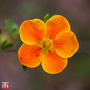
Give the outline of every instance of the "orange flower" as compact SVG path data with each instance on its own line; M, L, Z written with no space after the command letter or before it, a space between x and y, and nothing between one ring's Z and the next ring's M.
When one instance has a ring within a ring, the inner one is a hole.
M53 15L55 16L51 17L45 24L42 20L38 19L27 20L22 23L19 30L21 41L22 39L23 43L18 52L19 60L21 63L22 64L28 67L33 68L37 67L41 63L43 70L50 74L56 74L61 72L67 65L68 60L66 59L71 57L75 54L79 47L79 44L75 35L71 30L70 32L70 25L66 18L60 15Z

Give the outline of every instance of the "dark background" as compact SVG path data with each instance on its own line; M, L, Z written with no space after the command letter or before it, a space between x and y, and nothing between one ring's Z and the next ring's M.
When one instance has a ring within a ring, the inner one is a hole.
M27 71L23 71L22 66L19 61L18 59L18 55L14 52L10 52L7 54L0 53L0 81L10 81L10 89L8 90L90 90L90 0L0 0L0 27L4 32L5 21L6 19L11 18L15 21L14 22L20 26L20 25L23 21L28 19L39 18L43 20L43 18L47 12L51 16L55 14L59 14L62 15L67 18L70 23L71 27L71 29L76 35L80 45L80 47L78 51L74 56L70 58L67 66L61 73L54 75L46 74L48 73L44 72L41 66L41 65L36 68L32 69L28 68Z

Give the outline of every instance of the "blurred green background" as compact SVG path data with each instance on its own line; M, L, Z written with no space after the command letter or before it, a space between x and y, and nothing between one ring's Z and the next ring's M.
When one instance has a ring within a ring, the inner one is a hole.
M10 51L6 54L0 51L0 82L3 81L10 81L10 86L9 90L90 90L90 0L0 0L0 32L5 32L6 34L2 37L6 39L9 35L6 31L5 28L6 25L5 22L8 18L12 18L15 23L19 26L25 20L36 18L39 18L43 20L44 16L48 13L51 16L55 14L59 14L62 15L67 18L71 25L71 29L76 35L80 45L80 47L78 51L74 56L70 58L67 66L61 73L54 75L46 74L48 73L44 72L41 66L41 65L36 68L32 69L29 68L25 71L23 71L22 66L19 61L18 58L17 52L18 48L13 51L13 50ZM12 37L13 47L11 48L15 48L19 41L21 44L20 39L13 40L17 37L15 33L15 37ZM14 27L18 28L15 24ZM2 41L0 37L0 42ZM8 36L5 35L7 34ZM1 86L0 89L1 90Z

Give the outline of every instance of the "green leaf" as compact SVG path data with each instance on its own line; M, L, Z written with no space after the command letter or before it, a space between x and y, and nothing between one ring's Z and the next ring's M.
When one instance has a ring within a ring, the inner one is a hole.
M4 49L5 44L6 46L7 41L6 39L1 45L1 49L3 52Z
M49 14L46 14L44 17L44 21L46 22L49 18Z
M11 18L10 18L6 20L5 21L6 26L5 29L9 32L10 32L12 36L15 35L19 35L19 29L18 25L15 24Z
M4 48L6 49L12 47L13 45L14 44L11 43L7 44Z
M10 17L9 19L5 20L6 25L9 30L10 31L11 31L16 28L18 27L13 21Z
M4 50L9 48L13 46L13 44L11 43L7 43L7 40L6 40L2 43L1 48L1 50L4 51Z
M27 66L22 65L23 70L26 71L27 70Z
M6 40L2 43L1 48L7 43L7 40Z

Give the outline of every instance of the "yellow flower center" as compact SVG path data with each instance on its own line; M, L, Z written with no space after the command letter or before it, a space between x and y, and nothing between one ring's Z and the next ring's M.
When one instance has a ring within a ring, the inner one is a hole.
M47 41L43 41L43 48L47 49L50 48L51 44L51 43L48 39Z
M43 40L39 42L39 46L41 47L43 54L47 52L48 50L53 49L53 41L46 37L45 36Z

